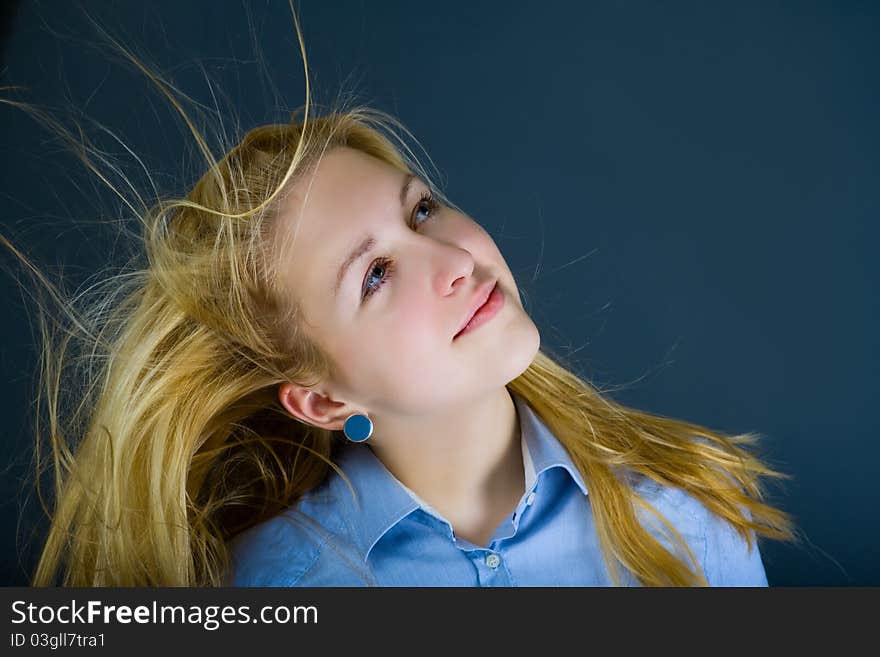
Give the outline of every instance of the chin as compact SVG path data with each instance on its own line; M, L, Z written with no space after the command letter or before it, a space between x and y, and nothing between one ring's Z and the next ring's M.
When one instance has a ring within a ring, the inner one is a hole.
M509 369L505 373L508 382L516 378L526 371L539 351L541 341L540 334L534 323L529 320L528 326L517 332L516 336L504 342L506 350L506 362Z

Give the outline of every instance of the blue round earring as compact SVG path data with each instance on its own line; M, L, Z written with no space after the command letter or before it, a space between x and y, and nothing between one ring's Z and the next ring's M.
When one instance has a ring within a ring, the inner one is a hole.
M373 429L373 423L366 414L355 413L348 417L344 424L343 430L346 437L353 442L364 442L372 435Z

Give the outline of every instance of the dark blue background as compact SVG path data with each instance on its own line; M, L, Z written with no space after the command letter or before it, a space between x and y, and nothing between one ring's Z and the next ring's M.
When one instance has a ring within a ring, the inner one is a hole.
M877 413L871 405L877 391L878 269L873 256L878 238L878 3L869 2L490 2L432 3L305 0L299 6L316 101L328 103L341 87L400 118L436 162L449 197L490 231L517 278L545 345L576 359L581 374L625 404L730 432L758 432L770 463L795 478L772 488L772 501L793 514L807 540L801 545L761 544L770 585L880 586ZM86 10L139 55L169 74L178 87L210 110L219 106L227 134L283 118L304 100L302 65L287 2L162 2L89 2ZM197 150L168 104L144 78L113 56L80 10L45 1L21 3L10 26L1 83L29 86L12 97L61 109L73 106L112 130L143 159L160 191L182 193L203 169ZM114 270L129 252L109 221L125 208L44 129L20 111L3 105L0 195L4 231L72 289L99 270ZM34 560L40 508L22 482L29 472L36 325L33 307L7 271L0 286L6 316L0 348L6 423L2 459L2 583L23 584ZM144 191L147 182L135 161L110 137L80 117L89 133Z

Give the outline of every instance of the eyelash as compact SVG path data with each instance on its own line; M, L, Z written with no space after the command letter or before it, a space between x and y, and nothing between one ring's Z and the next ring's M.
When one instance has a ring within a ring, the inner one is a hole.
M371 263L367 271L365 279L369 280L372 272L377 266L382 265L384 269L384 276L381 277L378 284L370 288L365 284L362 289L362 302L364 302L381 288L390 278L394 270L394 261L388 258L379 258ZM427 218L417 225L419 226L431 219L440 207L439 203L435 197L430 191L426 191L422 195L413 208L413 215L418 208L424 204L427 208L428 215Z

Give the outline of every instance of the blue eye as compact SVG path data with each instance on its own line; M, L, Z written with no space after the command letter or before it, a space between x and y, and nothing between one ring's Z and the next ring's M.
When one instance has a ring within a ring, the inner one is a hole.
M379 258L371 263L365 279L362 295L362 302L371 296L383 286L390 278L394 270L394 262L389 258ZM416 228L432 217L440 205L436 199L430 191L426 191L417 202L413 209L411 225ZM425 214L425 219L418 221L415 217L420 213ZM374 279L377 283L371 284Z

